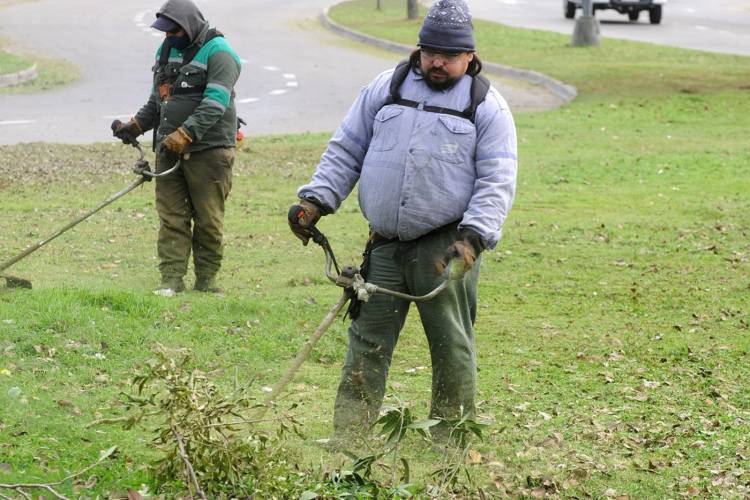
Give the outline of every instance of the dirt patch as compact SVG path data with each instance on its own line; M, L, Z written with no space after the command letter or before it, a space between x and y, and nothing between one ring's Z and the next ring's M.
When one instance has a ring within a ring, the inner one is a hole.
M0 147L0 190L5 189L14 184L44 184L94 181L109 176L132 175L131 170L139 154L135 149L116 143L105 143L82 146L61 145L41 143L26 144Z

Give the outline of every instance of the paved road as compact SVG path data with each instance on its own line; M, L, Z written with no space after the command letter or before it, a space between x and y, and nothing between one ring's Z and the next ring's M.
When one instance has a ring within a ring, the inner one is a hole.
M636 23L629 22L626 16L613 11L599 11L595 14L600 21L602 37L607 37L642 41L679 47L735 54L750 55L750 0L670 0L664 7L663 19L661 25L649 25L647 13L641 13L641 19ZM575 21L563 18L562 0L468 0L474 16L495 21L509 25L572 34ZM577 17L582 12L578 8Z
M125 2L108 2L105 10L100 0L38 0L3 9L0 18L0 33L36 53L69 60L81 66L84 76L77 84L55 91L26 95L0 95L0 145L32 141L82 143L110 140L109 124L115 117L125 119L133 114L146 100L150 86L149 70L162 35L148 28L161 0L129 0ZM244 61L243 72L236 88L239 115L248 121L247 133L258 134L335 130L360 88L378 73L395 65L400 55L362 47L323 30L317 22L317 15L333 0L253 0L245 3L232 0L197 0L198 4L210 22L224 32ZM516 111L541 109L561 103L543 89L507 80L493 79Z

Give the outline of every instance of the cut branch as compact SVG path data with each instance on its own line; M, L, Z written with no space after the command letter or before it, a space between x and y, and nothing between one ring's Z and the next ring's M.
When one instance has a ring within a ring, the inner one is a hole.
M180 456L184 464L188 477L196 491L196 493L202 500L206 500L206 497L199 484L192 465L186 453L181 435L177 431L174 425L171 425L171 431L176 440Z
M42 489L48 491L51 495L59 500L68 500L68 498L56 491L53 487L64 483L81 475L99 465L115 451L116 447L113 447L102 453L99 459L94 463L75 473L55 482L45 483L22 483L10 484L0 483L0 489L6 489L14 491L26 499L31 500L31 496L24 490L35 489ZM1 494L0 498L10 498Z

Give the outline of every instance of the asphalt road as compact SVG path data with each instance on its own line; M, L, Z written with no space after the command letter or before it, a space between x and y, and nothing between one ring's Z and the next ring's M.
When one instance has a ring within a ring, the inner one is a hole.
M647 13L642 13L638 22L631 23L626 16L613 11L597 11L596 16L600 21L602 37L642 41L671 46L733 54L750 55L750 0L670 0L663 8L663 19L660 25L650 25ZM563 18L563 0L468 0L474 16L514 26L572 34L575 21ZM582 15L579 8L576 15Z
M38 0L3 9L0 18L0 34L32 52L55 58L64 58L80 66L84 75L78 83L59 90L27 95L0 95L0 144L40 141L70 143L84 143L113 140L108 126L114 118L127 119L147 100L154 54L164 35L149 29L161 0L129 0L125 2L108 2L104 9L101 0ZM236 87L238 114L248 122L246 133L250 135L326 131L335 130L361 87L382 71L392 67L401 58L398 54L367 48L323 30L316 17L332 0L255 0L244 2L225 0L196 0L206 18L223 32L243 60L243 72ZM493 81L516 111L544 109L561 103L543 89L496 77Z

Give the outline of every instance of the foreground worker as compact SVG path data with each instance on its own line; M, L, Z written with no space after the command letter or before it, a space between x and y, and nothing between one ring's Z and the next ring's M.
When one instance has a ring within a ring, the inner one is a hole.
M290 228L306 244L319 217L335 212L359 181L359 205L371 228L363 271L367 281L382 287L414 295L424 295L444 280L436 270L451 261L466 275L432 300L416 303L429 344L433 374L430 416L444 421L432 433L448 438L449 426L445 421L475 414L476 362L473 326L477 307L477 285L481 251L496 246L515 194L517 155L515 123L504 99L480 74L482 66L476 55L473 26L467 5L461 0L439 0L428 10L419 35L418 50L393 70L384 72L364 87L329 144L309 184L298 189L299 202L290 209ZM335 436L342 437L369 427L378 417L391 358L410 305L406 300L378 294L350 311L355 318L349 329L349 344L333 413Z
M165 32L165 39L157 51L152 92L147 102L130 121L115 128L114 135L124 140L153 129L157 172L163 172L180 160L180 170L156 181L156 207L161 221L157 245L161 283L155 292L161 295L170 296L185 289L184 281L192 248L195 275L194 290L208 292L218 292L215 282L223 258L223 224L226 200L231 189L237 130L237 120L233 89L241 70L240 59L220 32L212 28L191 0L169 0L159 10L152 28Z

